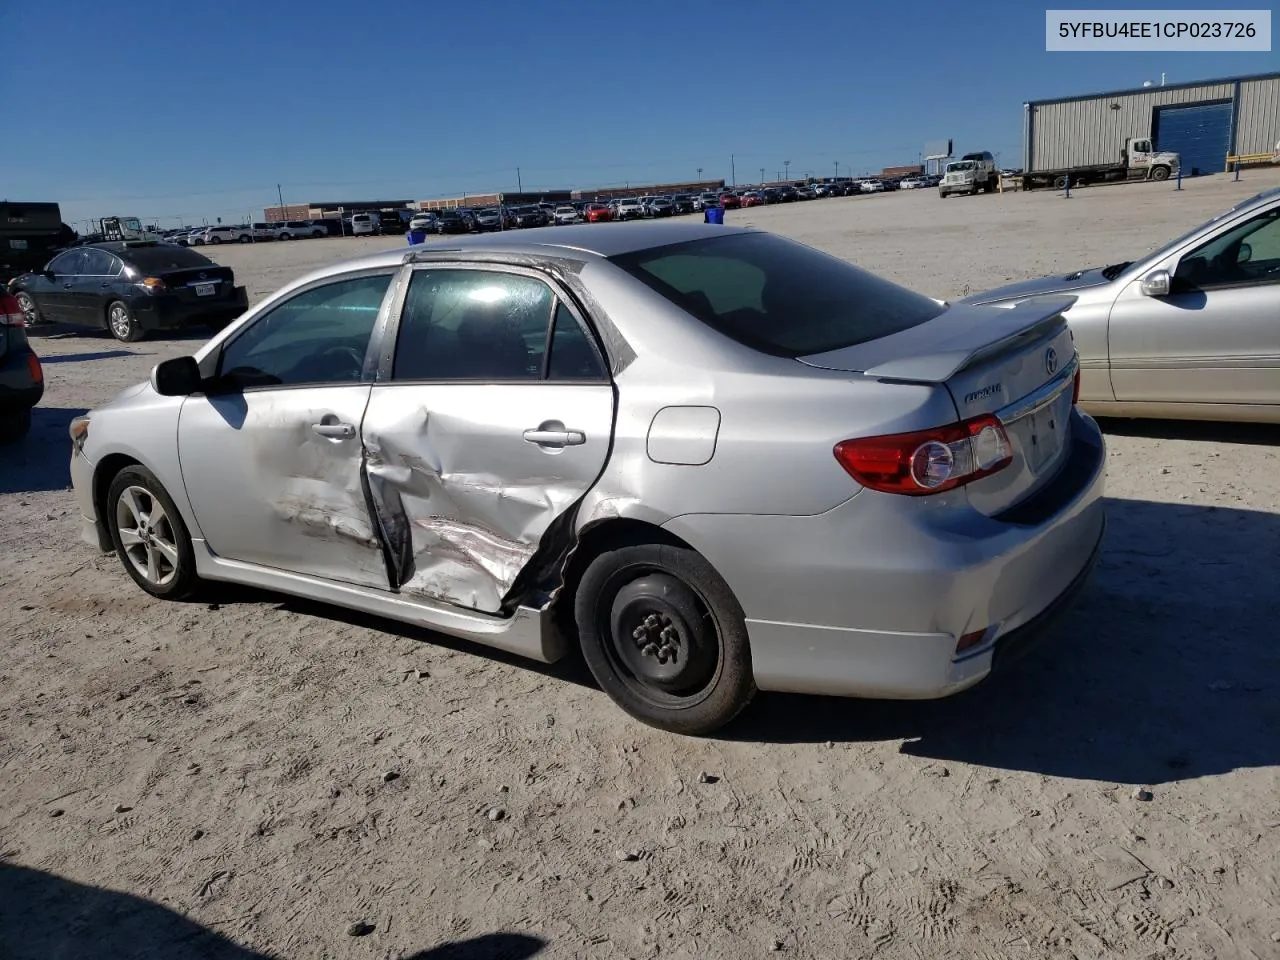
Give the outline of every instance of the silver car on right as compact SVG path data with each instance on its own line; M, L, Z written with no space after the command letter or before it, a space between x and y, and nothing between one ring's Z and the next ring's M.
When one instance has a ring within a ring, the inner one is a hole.
M1068 293L1077 299L1066 313L1081 363L1080 406L1092 415L1204 420L1280 422L1280 187L1249 198L1139 260L1016 283L965 298L966 303L1011 306L1027 298Z

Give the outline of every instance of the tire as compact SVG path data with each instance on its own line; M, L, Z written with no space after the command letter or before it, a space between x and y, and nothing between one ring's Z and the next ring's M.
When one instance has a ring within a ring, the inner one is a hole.
M1068 177L1064 175L1059 176L1054 178L1054 190L1065 190L1068 182Z
M250 235L241 235L239 238L239 242L243 244L252 242L254 238Z
M109 487L105 505L105 517L114 547L127 573L145 592L162 599L182 599L194 594L199 584L191 541L183 520L172 500L154 475L144 467L131 465L114 477Z
M627 713L650 726L685 735L706 735L731 722L750 702L756 692L743 611L727 584L704 558L687 547L638 542L603 552L586 567L576 590L574 613L584 659L601 688Z
M326 235L320 231L314 231L310 234L313 239L317 239Z
M221 239L217 236L212 236L207 242L211 245L217 245L221 243Z
M23 314L25 321L28 326L32 326L41 323L44 319L41 315L37 305L31 295L25 291L20 291L15 294L15 298L18 302Z
M291 235L287 233L280 233L277 238L280 241L284 241L292 239Z
M32 421L32 415L30 407L13 413L7 414L0 414L0 445L5 445L17 443L29 433Z
M136 342L142 339L145 334L129 307L123 301L115 300L108 304L106 312L108 329L115 338L122 342Z
M1166 181L1170 176L1170 171L1169 167L1163 166L1154 166L1151 171L1151 179L1158 182Z

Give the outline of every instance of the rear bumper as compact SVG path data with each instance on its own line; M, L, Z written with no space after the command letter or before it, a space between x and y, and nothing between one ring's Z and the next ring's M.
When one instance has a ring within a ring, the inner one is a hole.
M0 411L5 412L19 411L35 407L43 397L44 383L33 379L27 358L33 352L25 348L20 350L11 350L0 358Z
M978 683L989 674L998 653L1001 658L1043 632L1085 584L1096 562L1106 522L1102 502L1106 448L1093 420L1073 414L1073 449L1057 480L1003 518L986 517L964 506L963 499L942 510L909 498L863 491L832 511L815 517L697 515L678 518L665 525L705 555L732 587L746 613L755 678L760 689L834 695L902 699L945 697ZM980 632L980 642L956 655L958 637Z
M169 329L208 324L222 324L235 319L249 309L246 287L236 287L227 295L190 300L182 299L172 294L164 294L134 301L131 306L140 325L145 330Z

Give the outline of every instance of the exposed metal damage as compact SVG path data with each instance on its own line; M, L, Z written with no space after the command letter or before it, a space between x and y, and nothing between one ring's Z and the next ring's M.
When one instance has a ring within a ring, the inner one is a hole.
M388 548L392 588L407 594L495 614L509 613L535 585L520 576L540 550L558 551L557 539L546 534L564 525L555 522L581 493L563 480L544 475L504 483L492 473L470 469L493 458L456 438L474 436L461 414L439 412L429 414L417 405L396 411L393 421L385 409L366 419L365 462L371 505ZM523 589L512 592L519 580Z

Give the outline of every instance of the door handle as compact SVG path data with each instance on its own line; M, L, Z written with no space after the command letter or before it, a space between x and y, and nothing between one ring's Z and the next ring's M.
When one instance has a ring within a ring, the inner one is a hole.
M585 434L581 431L564 428L562 425L543 424L539 428L524 430L523 437L525 441L542 446L559 448L572 445L580 445L586 442Z
M354 425L343 422L322 422L311 425L313 430L319 436L332 439L350 439L356 436L356 429Z
M67 282L63 284L63 288L66 289L71 289L73 285L69 282Z

